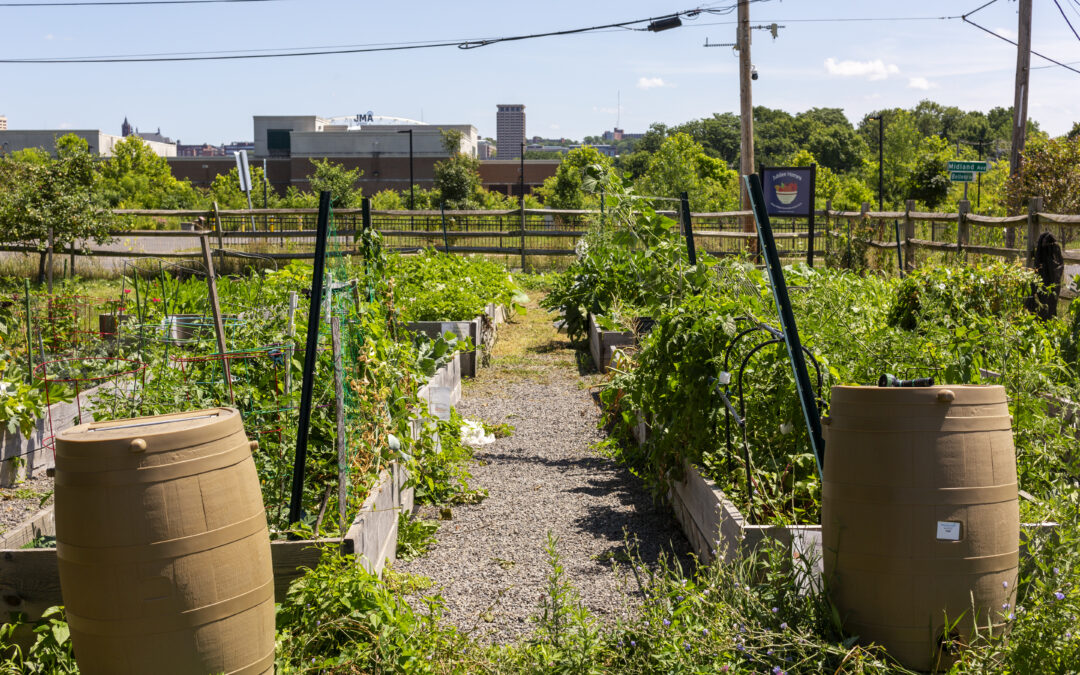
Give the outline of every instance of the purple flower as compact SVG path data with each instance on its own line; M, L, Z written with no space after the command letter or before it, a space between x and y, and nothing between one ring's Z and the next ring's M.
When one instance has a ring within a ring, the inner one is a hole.
M779 610L778 607L772 607L772 613L778 613Z
M786 630L788 627L789 626L785 623L787 622L782 622L780 626L781 631L782 630Z
M636 647L636 641L632 640L630 642L630 646L632 647Z
M785 675L784 671L778 666L775 666L772 671L773 675Z
M666 626L670 626L671 624L670 620L666 619L663 619L663 625Z
M768 649L766 653L767 656L771 656L773 654L773 650L772 649Z
M1007 618L1010 620L1014 620L1015 616L1015 614L1010 612Z
M736 645L736 649L739 651L745 651L745 648L743 644L741 643L740 643Z
M1008 610L1010 606L1009 603L1003 603L1002 606L1002 610Z
M689 642L684 642L684 647L687 652L691 651L691 646Z
M1057 590L1054 594L1054 595L1057 600L1062 600L1066 597L1065 596L1062 592L1058 591Z
M1008 588L1008 581L1004 581L1002 582L1003 588Z
M706 627L706 629L703 629L702 632L703 637L708 637L709 633L709 631Z
M1059 568L1054 566L1053 571L1055 575L1059 574Z
M680 595L676 597L677 602L681 602L684 600L684 596Z

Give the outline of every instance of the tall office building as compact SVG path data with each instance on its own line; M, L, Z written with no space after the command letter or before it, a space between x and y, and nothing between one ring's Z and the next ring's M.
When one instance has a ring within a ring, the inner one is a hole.
M515 159L521 157L521 148L526 136L524 105L516 104L497 104L497 124L496 159Z

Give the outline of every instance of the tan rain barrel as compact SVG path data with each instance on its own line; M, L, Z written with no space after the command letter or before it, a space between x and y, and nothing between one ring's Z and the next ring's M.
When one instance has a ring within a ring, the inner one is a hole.
M938 648L947 616L950 622L960 619L953 634L964 642L972 631L972 598L979 626L986 627L988 617L999 631L1003 626L1003 603L1013 604L1018 561L1019 524L1016 460L1004 388L1000 386L955 386L917 388L833 387L830 414L824 421L826 456L823 485L822 520L824 571L847 633L860 636L861 644L880 643L902 664L917 671L950 664L950 658Z
M274 642L274 589L268 532L262 498L250 447L237 409L217 409L80 425L58 435L56 446L55 513L60 580L77 660L82 674L192 675L198 673L273 674Z

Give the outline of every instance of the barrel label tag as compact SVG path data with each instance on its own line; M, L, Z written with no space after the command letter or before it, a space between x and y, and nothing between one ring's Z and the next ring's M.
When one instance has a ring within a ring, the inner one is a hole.
M952 521L937 521L937 540L957 541L960 539L961 531L961 523Z

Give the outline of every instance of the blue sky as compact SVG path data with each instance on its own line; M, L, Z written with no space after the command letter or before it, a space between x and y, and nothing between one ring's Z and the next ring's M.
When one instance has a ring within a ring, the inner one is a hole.
M439 123L473 123L483 135L494 136L496 103L525 103L528 136L581 138L619 125L628 131L644 131L652 121L672 124L738 108L737 58L729 48L703 48L704 42L731 42L734 36L734 15L704 16L662 34L624 30L499 44L471 50L446 48L367 54L190 63L37 65L0 64L0 114L8 116L10 128L97 128L117 134L124 115L145 131L156 129L185 143L251 140L253 114L346 115L366 111ZM695 7L694 3L661 1L579 2L351 2L344 0L285 0L266 3L88 8L0 8L0 58L49 57L278 48L482 38L557 30L656 16ZM842 107L852 121L881 107L912 106L923 98L980 111L1012 104L1016 48L959 21L800 22L796 20L866 17L918 17L960 14L976 8L984 0L883 2L824 0L771 0L751 5L751 23L787 22L775 42L766 31L754 31L752 56L761 77L754 85L754 103L796 112L812 107ZM1057 67L1032 70L1029 114L1052 134L1065 133L1080 116L1080 75ZM1080 42L1069 30L1052 0L1034 0L1033 44L1036 49L1064 61L1080 61ZM1000 0L971 17L994 31L1015 38L1018 2ZM1080 0L1058 0L1079 31Z

